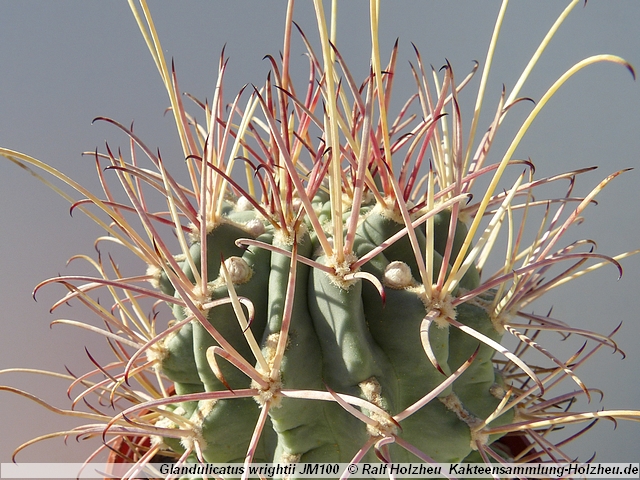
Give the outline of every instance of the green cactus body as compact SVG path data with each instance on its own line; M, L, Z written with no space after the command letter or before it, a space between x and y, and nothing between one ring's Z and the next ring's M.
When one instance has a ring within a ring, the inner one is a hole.
M326 381L331 385L339 389L347 389L347 393L356 393L357 385L373 376L380 377L385 369L383 365L384 361L381 350L374 342L366 323L361 295L362 285L360 280L347 288L335 284L330 276L321 271L313 270L309 288L310 310L323 353L323 370Z
M255 316L251 324L250 328L257 338L261 338L267 322L266 312L268 299L267 292L269 278L270 260L270 252L262 249L249 249L240 257L230 257L234 259L240 258L251 271L248 281L234 285L237 295L251 299L255 309ZM233 347L245 358L251 358L252 354L246 341L242 330L236 318L232 305L225 304L210 309L207 313L207 319ZM194 323L193 336L193 350L198 374L207 391L215 391L224 389L225 385L218 379L212 371L206 356L207 349L217 344L206 329L199 323ZM244 374L225 360L221 359L218 364L223 375L230 388L248 388L250 381ZM220 276L214 283L209 295L212 300L228 297L227 285ZM268 239L271 235L264 235L262 239Z
M332 391L365 399L392 416L404 410L436 388L473 355L479 341L458 329L435 323L429 328L428 341L440 369L434 367L426 354L418 332L430 308L408 236L404 236L362 266L362 270L376 277L386 287L384 304L377 286L359 277L345 281L305 264L297 263L294 296L287 345L280 366L281 390ZM477 357L465 373L436 397L397 425L386 419L377 427L369 427L335 402L279 396L269 407L268 434L263 435L253 461L296 462L348 462L370 436L383 435L377 428L388 429L439 462L460 462L472 452L472 431L475 424L490 415L499 403L500 383L492 366L493 349L482 344ZM272 362L282 330L291 256L254 246L244 251L235 244L236 240L250 237L242 226L226 220L208 235L207 264L210 272L220 270L220 258L239 254L251 271L250 280L233 285L237 295L250 299L256 312L251 328L267 362ZM204 442L204 458L211 462L242 462L261 410L260 403L251 398L228 398L223 400L192 402L185 410L192 420L199 424ZM169 353L162 369L176 384L176 393L224 391L227 387L212 370L205 352L216 343L201 323L188 323L167 342ZM370 205L361 208L361 222L357 229L353 251L360 258L404 228L390 214ZM206 318L246 360L255 361L230 303L210 309ZM496 340L500 339L482 303L458 305L457 320ZM304 228L297 245L297 255L327 265L327 258L317 254L318 240L312 229ZM436 276L440 269L450 218L447 211L437 220L433 268ZM218 364L227 385L233 389L250 388L250 378L222 358ZM405 286L390 285L385 279L385 270L400 262L408 267L412 280ZM268 226L258 240L291 253L291 242ZM220 277L212 282L209 294L212 300L229 296L227 285ZM454 263L466 234L466 225L458 223L450 264ZM332 219L327 199L317 196L313 203L326 223ZM395 461L415 461L415 456L394 445L390 450ZM472 267L462 281L465 288L478 286L478 272ZM255 213L229 210L234 220L246 221L256 218ZM421 250L425 251L425 229L414 230ZM190 247L195 265L200 265L199 243ZM180 307L173 307L178 321L185 316ZM182 263L185 275L194 279L186 261ZM363 459L377 461L370 451ZM376 414L363 408L364 413L376 419Z
M282 397L278 405L270 409L270 416L279 441L272 459L295 459L301 462L348 462L350 453L358 448L366 438L358 421L333 402L317 401ZM325 387L323 373L323 351L309 309L308 299L315 296L302 294L295 297L287 348L281 366L281 376L284 389L305 389L323 391ZM269 291L269 320L263 342L267 347L273 343L281 329L287 279L290 267L290 258L280 254L273 254L272 258ZM297 267L296 292L306 292L310 280L310 267L299 263ZM312 252L311 239L307 233L298 243L298 255L310 257ZM290 250L290 246L281 245L276 242L276 245Z

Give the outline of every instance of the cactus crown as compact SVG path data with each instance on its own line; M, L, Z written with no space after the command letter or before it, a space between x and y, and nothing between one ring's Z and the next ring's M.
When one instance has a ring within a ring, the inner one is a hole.
M575 179L589 168L536 180L532 163L511 158L520 140L551 96L577 71L599 61L631 66L618 56L596 55L574 65L538 100L502 157L495 162L490 147L530 70L549 41L547 37L511 93L503 90L491 124L477 142L478 123L493 47L481 69L480 88L468 138L464 138L458 97L480 66L459 82L448 64L429 78L418 51L412 71L417 89L393 121L388 116L398 45L383 65L377 42L379 3L371 0L372 57L370 75L357 84L333 42L321 1L314 2L321 49L316 53L304 33L298 32L309 53L309 79L302 87L295 86L289 72L293 3L289 1L282 59L269 58L272 68L263 86L244 89L227 105L221 94L227 58L221 55L216 95L210 105L196 101L205 120L201 124L184 107L173 68L169 70L145 1L131 5L168 92L191 182L187 187L173 179L165 162L126 126L103 117L131 138L130 160L110 149L94 155L105 196L98 197L38 160L3 148L0 153L26 168L41 168L76 189L84 198L72 203L105 228L109 241L126 247L147 266L146 276L124 277L114 262L92 261L96 277L58 276L37 286L60 283L70 290L53 308L73 300L87 305L106 325L100 331L112 345L117 361L73 380L73 387L85 386L73 405L96 393L122 408L115 416L97 407L92 423L73 431L82 435L102 434L107 447L123 436L147 435L152 441L134 454L143 463L160 454L180 462L197 459L212 462L275 461L390 461L535 460L544 456L567 459L559 447L544 439L557 426L605 417L638 418L640 412L627 410L566 413L563 408L590 392L573 371L599 348L618 348L610 336L588 332L543 315L528 313L527 306L550 289L591 270L621 260L592 252L586 242L563 243L563 237L600 190L621 172L609 176L582 199L571 196ZM540 331L581 335L589 345L566 359L557 358L536 342ZM562 196L543 200L533 197L538 187L565 181L571 185ZM105 287L114 297L113 309L104 308L90 296L97 287ZM106 185L108 175L116 176L130 202L120 203ZM153 211L144 194L149 190L160 191L167 206ZM527 240L524 223L541 211L538 233ZM571 378L576 391L549 394L563 378ZM503 173L512 167L522 171L513 184L503 185ZM519 452L508 451L508 437L527 438ZM526 360L526 351L542 353L548 364L538 365ZM491 253L503 259L495 272L486 272ZM500 344L504 335L519 341L514 351ZM85 207L89 201L110 218L109 222ZM177 243L161 234L165 225L173 227ZM151 168L138 165L139 151L149 157ZM154 301L152 317L145 314L145 299ZM506 249L497 252L500 235L506 240ZM490 44L495 46L501 15ZM139 225L129 219L135 211Z

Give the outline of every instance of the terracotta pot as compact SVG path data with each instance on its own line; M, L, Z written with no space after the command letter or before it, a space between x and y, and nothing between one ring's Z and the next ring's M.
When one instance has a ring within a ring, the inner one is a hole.
M118 439L110 453L107 462L110 463L135 463L140 460L143 455L148 451L151 445L151 441L149 436L136 436L134 437L123 437Z
M126 436L118 438L112 447L107 460L107 464L113 464L136 463L141 459L144 454L148 452L151 447L151 436ZM150 463L173 463L175 459L160 455L156 455ZM175 395L175 388L172 386L167 389L169 396ZM105 473L112 475L114 472L114 468L108 468ZM105 477L105 480L111 480L115 477ZM148 411L142 411L142 415L150 412Z
M525 434L518 432L510 432L492 444L491 447L500 451L508 458L516 458L532 445L528 438ZM525 455L526 456L535 452L535 448L531 448ZM530 463L539 463L540 459L530 460Z

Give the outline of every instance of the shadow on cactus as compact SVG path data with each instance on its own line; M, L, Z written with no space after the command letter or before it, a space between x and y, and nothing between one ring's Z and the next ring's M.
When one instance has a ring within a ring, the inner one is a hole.
M503 91L492 121L478 142L476 137L488 71L505 7L500 12L486 61L459 82L450 65L427 72L417 51L411 70L417 88L393 121L388 116L398 45L383 65L377 43L378 3L371 1L372 58L370 74L358 84L332 41L321 2L315 2L320 52L293 23L293 1L288 4L282 61L270 57L271 70L263 86L244 88L228 105L221 94L227 59L220 57L217 95L210 104L191 99L205 121L199 121L184 107L173 68L168 68L145 2L133 10L168 91L191 184L178 184L163 160L128 128L113 120L99 117L126 133L131 140L129 158L110 149L93 155L104 193L94 195L57 170L26 155L2 148L1 154L27 170L42 170L76 190L82 198L60 194L106 229L97 246L107 241L128 248L148 269L133 277L123 275L114 260L84 258L98 272L93 276L60 276L41 283L36 290L55 282L69 291L52 309L72 301L84 304L105 324L102 328L59 319L105 336L117 358L72 380L70 391L78 391L71 409L56 412L87 419L85 426L40 437L20 447L55 435L103 438L98 453L135 437L148 437L131 456L142 465L161 455L177 462L348 462L571 461L561 447L582 431L557 439L557 427L582 422L586 431L598 418L640 419L639 410L570 412L574 400L591 394L574 371L599 349L619 350L612 336L590 332L527 310L528 305L553 288L606 264L620 268L619 260L636 252L611 257L596 253L592 241L567 242L563 237L602 188L621 172L611 174L582 199L572 193L577 178L591 167L536 180L532 162L511 158L517 145L546 102L573 74L596 62L613 62L634 71L622 58L604 54L584 59L566 72L538 101L517 107L532 109L500 160L493 160L491 148L499 127L519 99L518 92L549 40L577 2L572 2L554 25L511 92ZM583 337L585 345L568 358L559 358L537 342L543 332ZM480 86L468 137L464 139L458 96L480 68ZM308 49L309 77L296 88L290 75L290 42L302 40ZM104 306L91 296L100 288L113 295L113 307ZM109 186L115 176L129 201L124 204ZM147 199L159 192L166 205L156 211ZM560 195L543 199L536 193L542 188L560 190ZM83 401L92 406L89 414L74 408ZM42 403L27 392L1 387ZM511 336L516 342L511 350L501 343ZM555 393L566 378L573 386ZM507 185L507 168L518 174ZM506 438L521 442L514 452ZM486 271L492 257L496 271ZM151 163L142 167L141 152Z

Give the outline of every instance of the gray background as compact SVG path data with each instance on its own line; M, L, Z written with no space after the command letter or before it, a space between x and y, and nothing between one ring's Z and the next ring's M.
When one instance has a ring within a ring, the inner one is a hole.
M95 115L109 116L126 124L135 119L136 131L150 146L159 148L174 172L183 166L171 115L162 116L168 102L153 62L125 2L4 2L0 3L0 145L36 156L98 191L92 160L79 156L82 151L104 148L105 138L114 146L128 147L124 136L105 124L89 125ZM100 340L65 326L47 327L54 318L81 318L86 313L79 304L50 316L48 308L63 292L61 288L46 288L35 303L29 293L39 281L59 273L88 272L81 264L64 267L67 259L77 253L94 255L93 240L101 231L79 213L71 219L66 202L36 180L8 162L0 160L0 282L0 368L19 366L64 371L64 364L79 373L90 367L84 346L105 362L110 358ZM622 67L606 64L589 67L568 82L539 116L515 155L535 161L538 177L595 164L602 168L580 179L577 191L584 194L607 174L625 167L639 167L640 87ZM202 98L212 97L219 52L226 42L230 61L226 82L227 100L245 83L262 83L270 65L261 58L266 54L277 55L281 48L285 2L151 2L151 8L167 58L175 57L181 89ZM640 258L625 260L625 276L617 282L615 269L608 267L555 291L534 306L540 314L553 304L553 315L574 325L607 333L623 320L622 332L616 337L628 358L603 351L578 373L588 386L605 390L604 408L640 408L640 334L639 309ZM448 58L460 80L470 70L473 60L483 61L500 2L395 2L382 2L381 45L385 59L397 35L402 46L394 99L397 103L415 90L406 64L412 57L411 41L419 47L424 62L439 67ZM590 1L586 7L578 6L561 29L520 94L538 99L557 77L580 59L598 53L617 53L640 69L639 1ZM509 92L542 37L566 3L551 1L521 2L509 6L488 88L481 133L485 129L503 83ZM587 222L573 229L568 238L595 238L601 253L614 254L640 247L638 195L639 170L621 176L598 197L600 205L586 211ZM14 446L36 435L68 427L69 422L25 400L0 391L0 462L8 462ZM565 450L584 461L596 451L600 462L639 462L640 424L602 422ZM340 4L338 44L358 81L368 72L368 2L353 1ZM20 454L18 461L79 461L91 445L50 440ZM27 389L65 408L65 382L21 375L4 375L0 382ZM531 107L525 104L508 116L493 154L501 157L516 128ZM318 34L310 14L312 2L298 2L296 19L312 39ZM461 96L467 129L479 77ZM307 63L296 35L294 56L304 83ZM589 408L600 409L597 394Z

